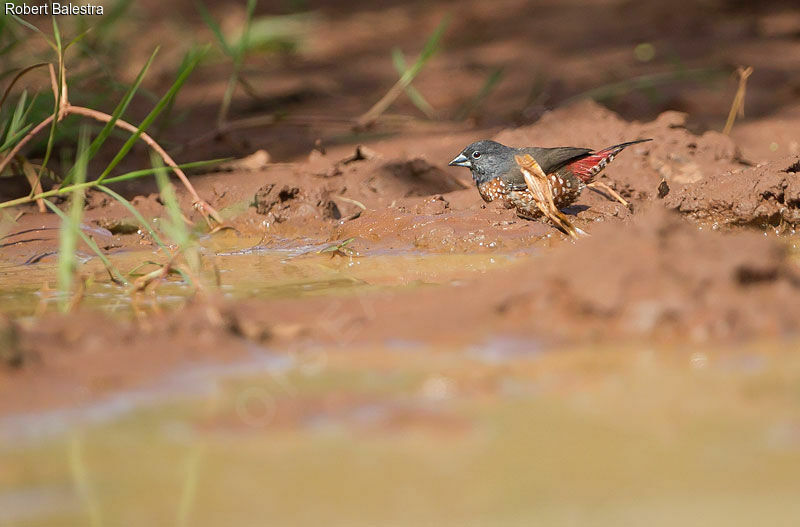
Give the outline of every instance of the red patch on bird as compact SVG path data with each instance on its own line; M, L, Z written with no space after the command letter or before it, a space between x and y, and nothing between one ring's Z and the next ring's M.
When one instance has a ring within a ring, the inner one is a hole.
M566 168L570 169L573 173L585 183L590 182L594 176L601 172L620 150L611 148L597 152L567 164Z
M618 144L593 153L565 165L570 170L585 183L588 183L608 165L614 158L618 154L628 146L644 142L650 141L650 139L644 139Z

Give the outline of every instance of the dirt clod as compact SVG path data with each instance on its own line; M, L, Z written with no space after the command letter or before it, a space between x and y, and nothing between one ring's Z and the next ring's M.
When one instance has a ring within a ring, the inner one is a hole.
M800 223L800 174L783 169L787 163L771 162L760 166L722 173L676 189L665 200L666 205L698 221L713 222L723 225L748 225L760 228L769 225L776 225L782 221L792 224Z
M800 273L780 244L754 232L721 233L698 229L671 212L655 207L638 215L635 221L626 226L599 226L590 238L577 245L560 248L526 272L521 271L520 291L497 304L501 313L511 316L523 314L540 331L567 339L622 336L688 336L702 340L709 338L736 338L768 334L786 336L797 332L796 320L800 317Z
M141 227L136 220L128 218L111 218L98 220L94 223L102 228L106 229L111 233L115 235L123 234L124 235L137 233Z
M300 188L293 186L286 185L279 187L275 184L271 183L264 186L257 191L254 198L254 203L258 214L266 215L272 213L278 222L283 221L288 217L291 211L291 206L288 202L296 199L300 193Z

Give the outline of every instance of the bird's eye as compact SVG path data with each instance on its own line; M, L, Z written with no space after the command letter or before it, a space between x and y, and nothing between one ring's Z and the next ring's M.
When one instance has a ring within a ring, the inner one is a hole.
M472 157L476 159L480 158L481 154L480 152L476 151L474 153L473 151Z

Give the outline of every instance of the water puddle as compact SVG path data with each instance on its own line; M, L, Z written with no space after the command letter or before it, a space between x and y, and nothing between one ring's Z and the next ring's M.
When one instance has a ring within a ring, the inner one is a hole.
M318 253L325 245L307 245L283 248L268 248L257 246L258 240L217 236L201 249L206 263L205 283L218 285L220 291L229 298L263 298L296 297L324 294L345 294L357 290L406 287L452 283L491 269L509 265L520 259L520 255L474 254L435 254L410 251L383 251L351 257ZM0 264L0 311L17 316L31 316L41 303L53 304L58 300L52 290L55 286L57 274L55 256L34 264L20 265ZM125 316L131 313L131 296L124 288L110 282L107 274L96 258L87 255L80 274L87 280L82 305ZM193 293L193 289L176 277L160 284L154 295L138 295L139 306L175 307ZM123 250L108 255L113 264L123 272L134 270L149 271L156 267L141 267L144 262L164 260L162 256L150 250Z
M2 426L34 433L5 437L0 448L0 521L13 525L163 525L250 525L254 518L268 518L275 525L643 525L752 525L757 519L772 525L789 525L800 512L796 497L800 489L800 426L796 385L800 382L800 359L771 349L714 350L578 350L530 355L519 340L487 340L490 360L474 349L450 350L419 348L413 353L387 348L324 350L324 358L262 352L239 364L192 368L146 389L81 409L6 419Z
M0 419L0 525L51 526L106 525L253 525L334 526L413 525L461 526L584 525L792 525L800 515L800 397L800 358L786 341L719 349L694 345L688 348L600 347L545 352L541 342L513 335L490 335L476 342L450 348L399 336L378 345L299 343L290 349L267 349L253 345L244 359L190 364L133 389L115 392L84 406L5 416ZM204 246L208 280L230 298L296 298L460 284L481 273L514 265L531 255L446 254L382 251L353 258L318 254L319 245L262 249L253 241L219 237ZM0 310L29 316L43 300L42 283L55 284L55 262L48 259L29 266L0 266ZM130 294L110 282L92 258L81 269L90 280L83 300L87 305L125 317L132 312ZM192 291L180 281L169 281L146 301L178 306ZM128 251L111 254L112 261L126 271L155 256L151 251Z

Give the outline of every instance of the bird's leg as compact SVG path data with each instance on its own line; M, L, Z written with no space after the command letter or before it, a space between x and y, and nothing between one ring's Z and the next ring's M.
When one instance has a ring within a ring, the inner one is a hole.
M542 212L543 216L549 219L559 228L573 238L577 238L574 228L566 218L562 218L559 213L555 213L547 208L541 200L537 199L536 198L535 203L537 207Z
M573 239L577 239L579 235L588 236L589 234L581 229L575 226L569 218L563 213L559 210L555 209L550 217L552 219L558 219L563 230L569 234Z
M540 166L532 156L526 154L523 156L515 156L515 160L520 167L527 185L534 198L534 202L544 216L551 220L554 224L573 238L577 238L579 234L587 234L576 227L572 223L557 207L554 202L552 188L546 176Z
M629 206L629 202L626 200L618 193L605 183L600 181L595 181L590 183L586 184L586 187L590 187L594 189L599 188L606 192L622 204L627 207Z

